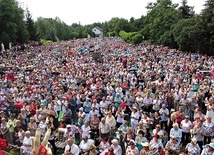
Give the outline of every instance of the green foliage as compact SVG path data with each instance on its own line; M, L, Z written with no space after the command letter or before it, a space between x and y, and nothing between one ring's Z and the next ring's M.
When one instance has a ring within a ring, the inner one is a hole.
M47 45L53 43L53 42L54 41L50 40L41 39L40 41L43 45Z
M6 46L7 49L9 42L18 42L23 43L28 41L29 35L26 29L24 21L24 11L20 8L18 6L17 2L14 0L0 0L0 32L1 40Z
M187 5L188 1L186 0L182 0L181 4L182 4L179 8L179 10L181 18L185 18L183 19L189 18L194 16L194 10L193 9L195 8Z
M34 21L33 21L30 11L28 9L27 7L25 16L26 18L26 28L29 34L29 40L34 41L38 41L39 37L37 32L37 28Z
M123 30L119 32L120 37L125 41L132 44L138 44L142 42L143 41L143 37L140 33L136 32L128 32L128 33Z

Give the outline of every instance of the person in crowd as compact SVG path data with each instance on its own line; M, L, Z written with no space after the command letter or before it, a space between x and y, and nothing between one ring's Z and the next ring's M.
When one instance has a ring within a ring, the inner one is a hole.
M30 117L30 122L28 124L28 129L27 127L28 131L32 132L31 133L31 136L35 136L36 128L37 130L37 125L35 121L34 122L34 117Z
M89 152L89 148L91 144L92 146L94 144L94 140L90 139L86 136L85 135L82 139L82 140L79 145L80 151L80 152L84 154L85 153Z
M112 130L115 129L116 125L116 121L114 116L113 116L111 111L108 111L108 113L106 117L105 116L106 120L106 123L110 124L110 126Z
M20 154L23 155L30 155L32 150L32 140L30 136L30 131L26 131L25 134L25 136L23 140L23 143L20 150Z
M95 145L93 144L89 146L89 153L87 154L92 155L98 155L99 154L97 150Z
M160 110L159 111L161 118L161 128L162 130L164 126L166 131L167 129L167 123L169 115L169 111L167 107L166 109L166 104L162 104L162 106Z
M110 147L110 145L108 141L108 139L102 139L99 145L99 153L103 153L102 152Z
M9 138L9 132L8 131L6 119L3 117L1 119L0 130L0 134L2 137L3 138L7 140L8 142Z
M183 144L187 144L190 140L190 131L192 128L192 123L189 119L190 117L189 116L185 116L185 118L186 119L182 120L181 124L182 136L182 140L181 140Z
M162 148L163 150L163 145L161 140L159 136L160 135L152 135L153 138L150 142L150 150L152 150L152 152L156 155L160 155Z
M192 132L193 137L197 140L197 144L198 144L201 150L202 150L203 143L204 139L204 134L205 128L203 126L203 121L201 120L199 120L197 125L194 126Z
M148 142L146 142L142 144L143 148L140 152L140 155L150 155L151 153L150 149L149 148L150 146Z
M132 111L131 114L131 125L132 131L134 131L138 124L138 121L140 117L139 111L138 111L137 107L133 106L135 107L130 107L128 108Z
M130 140L129 144L126 150L126 155L139 155L139 150L136 146L136 144L134 140Z
M143 131L139 131L137 136L135 138L135 144L138 150L141 151L143 147L142 144L143 143L147 141L147 137L146 139L145 135ZM130 144L130 141L129 142Z
M214 134L214 122L211 121L212 117L208 115L207 117L206 115L206 120L204 121L203 126L205 128L204 133L204 144L209 144L211 141L211 139Z
M89 125L89 122L85 121L83 126L81 127L82 133L82 137L88 136L86 137L90 138L91 129Z
M111 134L111 129L112 131L110 124L106 122L106 119L104 118L102 118L100 123L99 124L99 134L101 138L109 138L109 137Z
M214 153L214 143L209 143L211 144L206 144L203 149L201 155L213 155Z
M172 154L170 155L178 155L180 151L180 147L178 142L177 141L177 136L172 136L168 142L167 143L165 147L166 150Z
M10 118L7 123L7 127L9 131L9 136L8 143L13 144L14 144L15 137L15 133L16 121L15 116L16 115L12 114L11 113Z
M199 145L197 144L197 140L194 138L192 138L190 144L189 142L186 146L186 150L187 149L189 154L196 155L200 155L200 150L201 152Z
M129 143L131 139L134 139L134 134L130 126L127 130L127 131L124 136L122 141L125 142L125 148L126 148L128 143Z
M97 114L94 114L91 120L90 121L91 134L90 132L91 136L92 140L93 139L95 135L95 134L99 136L99 126L100 120L97 116Z
M179 127L178 123L174 123L173 126L173 128L171 128L170 133L170 138L175 137L176 137L176 141L180 144L182 137L182 131Z
M120 145L119 144L117 139L113 139L111 142L112 143L111 146L114 150L114 153L117 155L122 155L122 149Z
M62 155L79 155L80 151L79 147L74 143L74 141L73 137L69 137L67 140L67 145L65 147L64 154Z

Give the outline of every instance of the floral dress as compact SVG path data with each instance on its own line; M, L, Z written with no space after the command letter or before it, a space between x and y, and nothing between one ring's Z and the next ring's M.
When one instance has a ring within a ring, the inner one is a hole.
M191 143L188 143L186 147L186 149L189 151L187 152L193 154L191 155L196 155L200 154L200 148L197 143L194 147Z

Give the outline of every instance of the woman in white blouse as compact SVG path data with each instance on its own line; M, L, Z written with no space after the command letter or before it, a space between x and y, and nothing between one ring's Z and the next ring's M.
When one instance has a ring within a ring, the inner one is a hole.
M81 127L82 133L82 138L86 136L89 138L90 138L90 131L91 129L88 122L86 121L85 121L83 126Z
M30 155L30 154L32 150L32 140L30 136L30 131L26 131L25 134L24 140L23 141L23 145L21 146L20 153L22 155Z
M190 136L190 129L192 129L192 123L189 119L189 116L185 116L185 119L181 121L181 125L182 135L182 141L181 139L182 143L187 144L189 142Z

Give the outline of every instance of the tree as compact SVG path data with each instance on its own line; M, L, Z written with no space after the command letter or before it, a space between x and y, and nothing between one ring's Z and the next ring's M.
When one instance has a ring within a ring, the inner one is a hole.
M187 5L188 1L186 0L182 0L181 5L179 8L179 11L182 19L185 18L183 19L189 18L194 16L194 10L193 9L195 8Z
M30 11L28 9L27 7L25 16L26 18L26 27L29 34L29 40L36 41L38 41L39 37L37 32L37 28L34 21L33 21Z
M213 55L214 49L214 15L214 0L207 0L205 4L205 9L201 11L203 12L202 13L198 20L198 24L200 31L199 33L200 37L199 44L199 48L200 52L205 53L211 55Z
M167 31L169 31L171 30L171 26L176 23L179 19L179 13L177 9L175 9L179 6L176 4L172 4L171 0L157 0L157 2L155 3L149 3L147 7L148 11L148 13L145 19L145 24L143 30L141 30L141 34L143 34L147 40L148 38L150 42L153 43L163 44L164 42L164 41L160 39L164 37L160 37Z
M0 0L0 32L1 40L5 45L7 49L8 47L9 42L18 42L23 43L28 41L28 37L29 35L26 29L24 21L24 11L20 8L18 7L18 3L14 0Z

